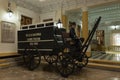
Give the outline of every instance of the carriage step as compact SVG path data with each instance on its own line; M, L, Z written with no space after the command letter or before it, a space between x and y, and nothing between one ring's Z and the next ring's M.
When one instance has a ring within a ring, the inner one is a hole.
M8 60L4 59L0 59L0 68L5 68L9 66L10 64L9 65Z
M91 62L89 63L88 63L87 67L94 68L96 68L108 70L120 71L120 65L107 64L92 63Z
M10 62L0 63L0 69L5 68L16 66L24 63L20 61L18 62Z
M13 58L8 58L0 59L0 70L2 68L6 68L19 65L20 63L21 65L22 59L19 58L21 57L15 57Z
M8 63L2 63L4 64L0 64L0 69L3 68L7 68L11 65Z
M0 59L0 64L3 63L7 62L7 60L5 59Z
M21 56L20 54L13 53L15 54L11 53L13 54L9 54L5 53L7 54L0 54L0 59L13 58Z

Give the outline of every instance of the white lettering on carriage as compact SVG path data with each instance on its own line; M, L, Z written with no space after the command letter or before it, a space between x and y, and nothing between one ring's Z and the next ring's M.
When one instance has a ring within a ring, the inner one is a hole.
M35 41L34 45L38 45L37 41L36 43Z
M34 37L41 36L41 33L34 33L30 34L26 34L26 37Z
M40 37L36 37L38 38L27 38L27 41L39 41L40 39Z
M28 44L32 46L33 44L34 43L30 43Z
M36 42L33 42L31 43L28 44L32 46L34 45L38 45L38 43Z
M26 34L27 41L38 41L42 39L40 38L42 34L40 33L29 33L31 34ZM34 44L29 44L32 45Z

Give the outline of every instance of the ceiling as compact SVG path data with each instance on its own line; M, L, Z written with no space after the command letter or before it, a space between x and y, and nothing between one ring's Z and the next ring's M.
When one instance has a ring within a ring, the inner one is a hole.
M39 0L8 0L14 2L15 2L17 6L19 6L32 10L36 12L40 12L40 6L39 8L38 4L40 4ZM37 4L38 5L36 5L36 4Z
M50 11L50 9L53 10L57 7L57 9L62 7L61 6L65 8L70 8L71 6L77 8L78 5L90 4L99 2L99 1L104 1L102 2L107 1L105 2L110 1L115 1L113 0L101 0L97 1L99 0L46 0L42 1L38 0L8 0L10 1L14 1L18 6L22 6L23 7L34 11L39 13L43 11L42 10L46 11ZM103 7L100 6L92 8L90 8L88 9L90 22L93 22L100 14L103 18L102 19L103 22L109 23L106 21L116 21L120 20L120 3L116 4L110 5L101 6ZM74 17L77 17L78 19L78 16L80 20L81 18L81 10L79 9L72 11L67 12Z
M49 9L53 9L57 7L57 9L62 7L61 6L65 8L66 6L68 8L73 6L76 7L81 5L85 5L83 4L91 2L91 0L43 0L45 1L41 0L43 1L39 0L8 0L11 1L15 2L18 6L22 6L23 7L34 11L39 12L43 9L45 9L47 7ZM92 2L98 1L96 0L92 0Z
M35 11L35 12L40 12L41 9L46 6L49 6L50 8L53 7L53 5L56 5L57 4L57 5L61 5L61 1L63 4L69 2L69 1L72 1L72 0L9 0L9 1L12 1L15 2L18 6L21 6L25 8ZM74 0L73 0L74 1ZM79 1L80 1L80 0Z
M46 10L52 9L53 11L57 6L57 9L63 7L64 8L68 8L73 7L73 6L77 8L78 6L82 6L90 4L97 4L103 2L104 3L105 2L114 1L118 1L116 0L10 0L8 1L13 1L14 2L19 6L32 10L36 12L39 12L40 13L43 9Z

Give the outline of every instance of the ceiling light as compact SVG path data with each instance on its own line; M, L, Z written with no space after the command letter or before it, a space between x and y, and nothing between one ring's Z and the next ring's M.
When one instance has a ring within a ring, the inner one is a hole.
M8 2L8 11L7 9L9 16L10 17L11 17L13 13L13 11L11 9L11 4L12 3Z
M44 0L38 0L41 2L46 1Z

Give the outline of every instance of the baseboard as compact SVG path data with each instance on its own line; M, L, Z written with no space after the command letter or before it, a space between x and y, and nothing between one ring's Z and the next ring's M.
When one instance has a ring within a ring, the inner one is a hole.
M116 65L120 65L120 62L118 61L116 61L104 60L93 59L89 59L89 62L102 64L107 64Z
M0 59L5 58L16 57L21 55L16 52L11 52L9 53L0 53Z

